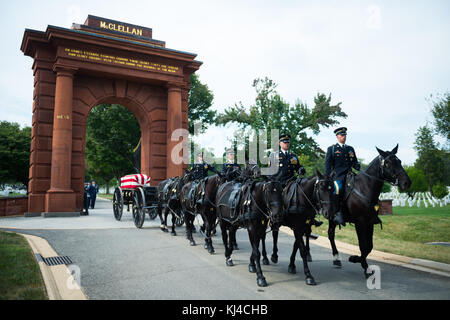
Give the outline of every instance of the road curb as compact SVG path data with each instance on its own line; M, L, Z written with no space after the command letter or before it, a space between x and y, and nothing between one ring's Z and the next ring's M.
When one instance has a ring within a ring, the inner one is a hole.
M81 289L74 280L70 271L66 265L47 266L41 258L45 258L58 256L58 255L45 239L31 235L18 233L26 239L37 259L43 277L49 300L87 300L87 298Z
M388 253L376 250L372 250L367 259L400 266L443 276L450 277L450 264L441 263L429 260L413 258L390 253ZM336 246L339 252L340 252L352 255L360 255L360 251L358 246L335 240ZM331 245L327 237L320 236L315 240L312 243L325 248L331 249ZM284 226L279 228L281 231L294 237L293 231L289 228Z

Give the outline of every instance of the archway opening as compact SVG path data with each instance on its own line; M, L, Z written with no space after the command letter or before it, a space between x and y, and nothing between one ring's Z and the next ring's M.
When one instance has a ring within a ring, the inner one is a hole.
M94 180L102 193L110 194L111 188L115 186L122 176L133 173L140 173L141 169L141 161L140 146L142 134L141 127L137 118L134 113L127 108L119 104L100 104L91 109L88 115L86 122L85 157L85 169L84 174L85 180L85 184Z

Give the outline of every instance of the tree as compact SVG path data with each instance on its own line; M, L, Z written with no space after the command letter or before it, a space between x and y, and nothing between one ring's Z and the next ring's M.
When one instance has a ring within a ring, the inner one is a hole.
M418 169L424 173L427 181L429 191L432 191L432 187L436 184L440 182L445 184L449 183L449 152L437 149L437 144L435 143L432 130L427 125L419 128L416 134L416 139L414 145L415 150L417 151L418 157L414 165Z
M435 132L440 135L446 138L448 143L450 140L450 92L446 92L442 97L438 97L438 100L433 102L434 104L432 109L432 113L434 120Z
M424 172L414 166L409 166L411 167L405 167L405 171L409 177L411 181L411 185L409 189L405 192L411 193L421 192L425 192L429 189L427 181Z
M114 177L118 180L125 175L134 172L133 159L133 151L141 137L139 123L131 111L119 105L104 104L93 108L87 120L86 139L86 170L92 178L103 181L108 187L108 182Z
M215 113L211 108L214 97L213 92L209 89L207 85L200 82L198 75L192 74L190 78L191 84L189 93L188 104L189 133L194 135L194 123L198 120L201 124L201 129L199 133L203 133L207 129L208 125L215 123Z
M21 183L27 187L28 185L30 157L31 133L31 128L29 127L20 128L20 124L2 121L0 123L0 183Z
M282 132L288 132L291 136L291 150L298 155L307 155L311 161L315 161L324 156L324 152L308 132L311 131L313 135L317 135L322 127L327 128L338 123L338 118L346 118L347 116L342 110L339 103L335 105L331 104L331 95L327 96L319 92L314 99L314 106L311 108L305 103L298 100L293 107L283 100L276 90L276 83L267 77L263 79L254 79L253 86L256 91L256 96L255 103L248 108L244 107L241 102L235 104L235 106L227 108L224 113L217 116L216 123L219 125L224 125L231 122L238 124L241 130L250 129L254 130L258 136L261 129L267 130L267 141L270 146L271 138L271 129L278 129Z

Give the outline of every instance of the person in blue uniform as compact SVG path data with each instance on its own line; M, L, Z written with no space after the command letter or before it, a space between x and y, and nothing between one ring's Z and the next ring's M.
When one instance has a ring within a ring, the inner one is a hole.
M358 162L354 148L346 144L347 131L347 127L341 127L334 130L337 139L337 143L329 147L328 146L325 163L325 173L334 179L335 193L338 197L339 203L337 212L333 220L337 224L345 225L344 217L341 209L342 205L341 203L344 192L345 183L347 173L353 169L360 170L360 165Z
M88 192L90 196L90 208L93 209L94 209L96 200L96 198L98 191L98 187L95 182L96 181L92 181L88 189Z
M295 176L297 172L301 175L304 175L306 171L305 171L304 167L300 165L298 157L293 153L289 151L291 135L287 134L281 134L279 137L280 152L276 153L272 153L269 162L269 167L273 163L277 163L278 159L278 167L275 172L273 176L275 180L280 182L284 188L288 180Z
M291 135L284 133L279 135L279 141L280 151L277 153L272 153L269 160L269 166L270 168L272 163L278 163L278 168L276 172L272 177L277 181L279 181L284 189L286 186L288 181L296 177L297 172L301 176L305 174L306 172L305 168L301 165L297 156L293 153L289 151ZM323 222L313 219L312 224L316 226L316 227L320 226Z
M200 152L198 155L197 161L198 159L197 163L194 163L194 164L190 172L191 172L194 181L195 180L199 180L204 178L208 176L208 171L212 171L213 172L219 174L218 170L215 167L210 165L204 161L202 152L201 154Z
M235 154L233 149L228 149L227 152L227 159L225 163L223 163L222 168L222 175L225 176L230 175L228 178L231 180L239 176L241 172L241 167L235 160Z

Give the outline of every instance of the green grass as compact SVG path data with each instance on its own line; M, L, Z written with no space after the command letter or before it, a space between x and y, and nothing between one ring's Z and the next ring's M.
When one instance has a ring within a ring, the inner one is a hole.
M393 207L393 216L389 215L380 216L383 222L383 229L381 230L380 225L375 225L374 236L374 249L377 250L411 257L431 260L446 263L450 263L450 247L445 246L429 245L425 243L432 242L450 242L450 205L445 207L425 208ZM358 244L354 225L348 225L342 229L336 228L336 239L342 241L356 245ZM318 229L313 228L313 232L323 236L327 237L328 223L323 217L324 224Z
M22 236L16 234L3 232L0 231L0 300L48 300L46 293L45 287L40 270L32 251L27 242Z
M110 200L113 200L113 194L100 194L99 192L98 197L99 197Z

